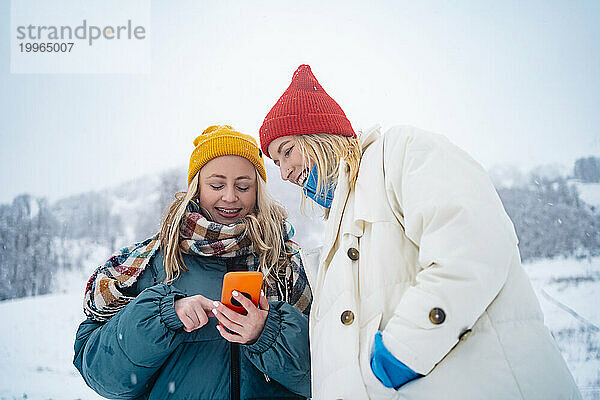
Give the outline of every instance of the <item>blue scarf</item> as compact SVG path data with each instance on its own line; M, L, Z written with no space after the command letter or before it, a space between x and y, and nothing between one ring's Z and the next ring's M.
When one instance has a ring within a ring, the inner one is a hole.
M305 195L313 200L318 204L328 209L330 208L333 199L335 188L335 183L330 182L323 187L322 186L319 194L317 194L317 189L318 171L316 163L312 168L308 178L304 186L303 191Z

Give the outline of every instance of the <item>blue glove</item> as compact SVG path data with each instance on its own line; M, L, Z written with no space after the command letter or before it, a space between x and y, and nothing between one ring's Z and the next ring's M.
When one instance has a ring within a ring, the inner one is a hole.
M408 382L424 376L415 372L403 363L395 358L384 345L382 338L382 334L379 330L375 336L373 353L370 362L371 368L374 374L382 383L385 387L397 389Z

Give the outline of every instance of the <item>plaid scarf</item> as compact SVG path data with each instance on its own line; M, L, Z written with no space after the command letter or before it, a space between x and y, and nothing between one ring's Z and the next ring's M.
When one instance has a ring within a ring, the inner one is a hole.
M146 240L121 249L114 254L102 265L97 268L87 283L84 298L84 314L91 319L100 322L107 321L137 296L132 291L132 287L160 248L160 241L157 235ZM209 221L199 212L192 211L185 214L182 220L180 247L184 253L205 257L225 257L229 258L245 256L248 270L255 271L259 268L260 258L253 250L253 245L242 222L230 225L225 225ZM300 247L290 239L294 234L294 228L284 220L284 235L285 249L291 256L285 268L279 268L276 277L266 277L266 297L268 301L286 301L303 313L308 315L312 299L312 295L299 253Z

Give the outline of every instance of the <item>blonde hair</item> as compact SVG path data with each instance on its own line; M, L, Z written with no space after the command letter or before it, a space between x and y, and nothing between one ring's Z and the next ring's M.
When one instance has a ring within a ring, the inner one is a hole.
M273 199L267 190L265 180L257 173L257 187L255 212L247 215L243 218L247 235L253 243L254 250L260 257L259 269L265 278L265 285L267 279L275 280L279 279L281 269L287 266L291 254L286 251L284 240L284 227L283 222L287 217L286 209ZM159 235L161 249L164 255L165 283L171 283L179 277L182 271L187 271L182 255L182 251L179 244L180 240L180 231L181 221L186 212L189 201L198 197L199 193L199 171L189 183L188 192L180 192L175 195L175 200L167 207Z
M294 139L299 146L304 160L309 159L317 166L318 173L316 190L319 194L322 188L332 181L337 182L340 162L343 159L346 163L346 171L348 183L351 189L354 189L360 165L362 154L362 150L358 138L349 137L332 134L306 134L294 136ZM306 196L302 191L302 209L304 206L304 202ZM329 210L325 209L324 219L328 218Z

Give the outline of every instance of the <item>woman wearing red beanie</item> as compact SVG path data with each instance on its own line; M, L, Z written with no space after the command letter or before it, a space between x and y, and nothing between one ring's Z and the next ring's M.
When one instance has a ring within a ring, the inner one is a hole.
M339 105L325 91L306 64L295 71L291 84L268 113L260 129L261 149L280 169L282 178L300 186L304 194L325 208L328 222L323 250L313 285L314 300L310 318L310 333L313 399L464 399L578 399L582 397L544 322L539 304L521 264L514 228L483 168L444 137L410 127L394 127L381 134L379 126L364 132L359 139Z

